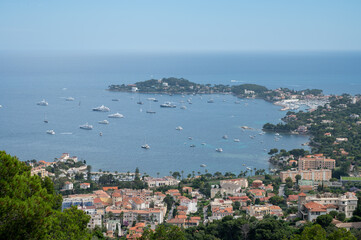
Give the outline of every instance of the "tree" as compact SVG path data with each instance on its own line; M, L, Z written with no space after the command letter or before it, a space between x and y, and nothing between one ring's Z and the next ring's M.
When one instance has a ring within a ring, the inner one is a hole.
M295 240L327 240L326 236L326 232L319 224L315 224L314 226L308 227L305 228L300 235L297 235L290 239Z
M184 232L178 227L176 226L171 226L167 227L164 225L158 225L154 232L150 229L145 229L145 230L140 239L141 240L156 240L160 239L165 240L186 240Z
M332 217L331 215L327 214L326 215L322 215L318 217L317 216L316 223L318 224L324 228L328 227L331 223L333 218Z
M292 188L293 184L293 182L291 178L289 177L288 177L285 179L286 185L288 188Z
M340 211L337 215L337 218L338 220L343 222L346 218L346 217L345 213L341 212Z
M299 181L299 179L300 181L302 177L300 177L302 176L298 174L295 176L296 182L297 184Z
M278 205L283 203L284 201L285 200L281 197L277 195L274 196L269 199L269 202L273 204L274 205Z
M276 148L272 148L274 149L269 149L271 150L267 153L270 155L272 155L278 152L278 149Z
M86 215L83 211L72 208L63 212L60 211L62 197L56 194L52 183L49 178L42 179L38 176L31 176L29 167L24 163L2 151L1 150L0 158L0 239L89 239L90 237L86 227L90 217Z

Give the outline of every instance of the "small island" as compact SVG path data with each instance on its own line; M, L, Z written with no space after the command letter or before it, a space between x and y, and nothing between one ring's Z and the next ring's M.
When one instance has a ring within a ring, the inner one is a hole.
M272 90L260 85L254 84L229 85L217 84L201 84L195 83L183 78L168 77L170 78L152 79L132 84L113 84L108 87L108 91L121 92L157 93L166 94L232 94L240 98L257 98L265 100L287 108L290 103L294 103L298 101L309 101L316 100L318 101L326 99L321 90L317 89L309 89L296 91L286 88L280 88Z

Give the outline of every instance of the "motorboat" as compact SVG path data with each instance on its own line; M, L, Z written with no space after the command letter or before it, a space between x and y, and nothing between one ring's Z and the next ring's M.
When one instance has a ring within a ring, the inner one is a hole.
M192 137L188 137L189 140L192 140Z
M46 133L52 135L56 134L55 133L55 131L53 130L47 130Z
M147 110L146 113L153 114L157 113L156 112L151 110Z
M92 109L93 111L104 112L108 112L111 110L109 108L103 105L99 106L101 107L97 107Z
M69 97L64 100L68 101L72 101L76 100L72 97Z
M98 121L99 124L109 124L109 121L107 120L101 120L103 121Z
M208 103L214 103L214 101L215 100L211 99L206 102Z
M141 148L146 149L150 149L150 146L147 144L145 144L141 146Z
M202 143L200 144L202 145L206 145L206 143L204 142Z
M103 135L101 131L99 134L99 136L102 136Z
M247 170L251 170L251 168L250 167L246 167Z
M186 106L181 106L180 109L184 109L183 110L187 109Z
M229 136L225 135L221 137L224 139L228 139L228 137Z
M216 148L216 152L223 152L223 149L221 148Z
M124 116L123 115L119 113L115 113L115 114L108 115L108 118L123 118Z
M175 128L177 129L175 130L179 130L179 131L184 129L180 126L179 126Z
M197 146L193 144L191 145L189 146L191 147L195 147Z
M162 104L161 103L160 107L167 108L176 108L176 105L175 105L170 102L166 102Z
M48 102L44 101L46 100L44 98L43 100L37 103L37 105L42 106L48 106Z
M234 142L240 142L240 139L236 138L235 137Z
M137 104L141 105L145 104L141 101L138 101Z
M80 127L80 129L88 130L92 130L93 128L93 126L88 124L87 122L86 124L78 126Z
M112 101L119 101L119 99L112 99Z
M205 164L201 164L200 167L206 167L206 165Z

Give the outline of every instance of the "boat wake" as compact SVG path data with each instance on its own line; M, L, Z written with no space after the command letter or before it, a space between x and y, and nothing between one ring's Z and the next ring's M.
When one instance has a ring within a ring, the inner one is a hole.
M70 132L63 132L65 133L61 133L59 134L66 135L72 135L74 133Z

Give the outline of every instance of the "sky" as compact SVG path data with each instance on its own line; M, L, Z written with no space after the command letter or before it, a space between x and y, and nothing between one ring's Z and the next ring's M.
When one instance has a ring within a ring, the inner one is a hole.
M16 0L10 1L0 0L0 51L105 51L156 52L237 51L361 51L361 0L304 0L300 1L284 0L157 0L64 0L60 1L48 0Z

